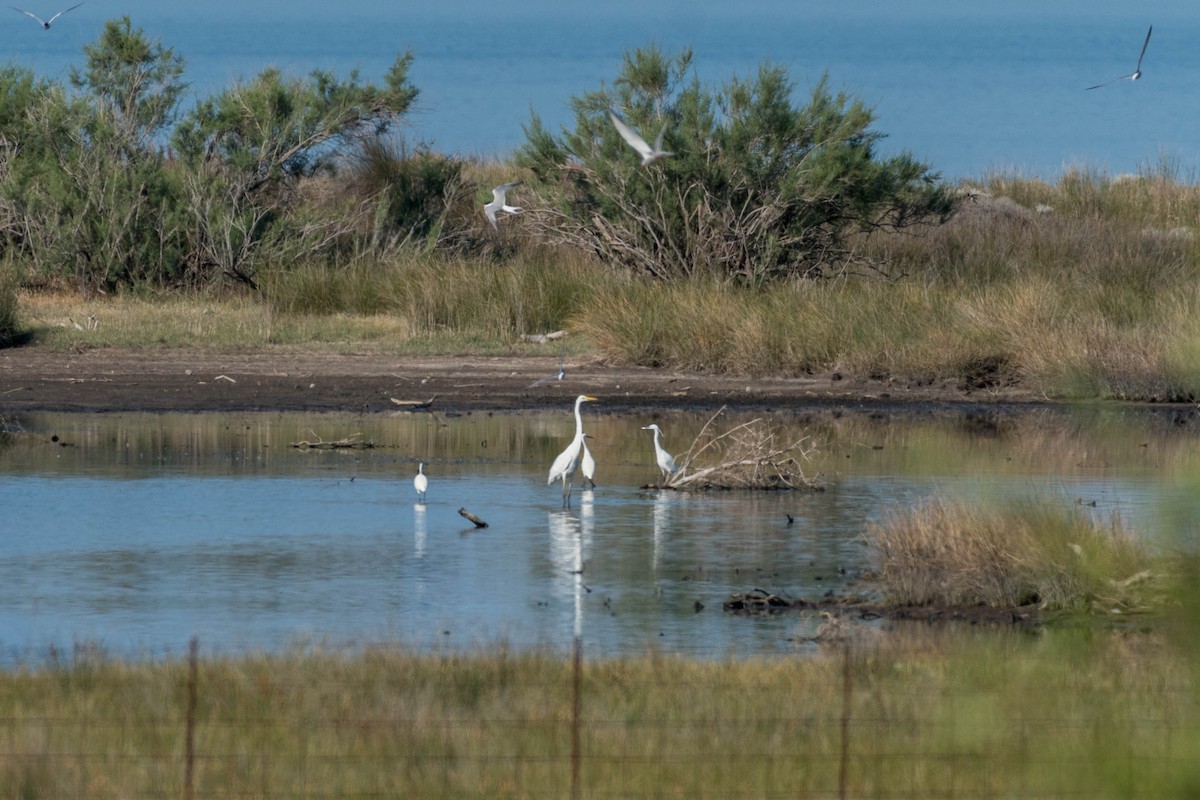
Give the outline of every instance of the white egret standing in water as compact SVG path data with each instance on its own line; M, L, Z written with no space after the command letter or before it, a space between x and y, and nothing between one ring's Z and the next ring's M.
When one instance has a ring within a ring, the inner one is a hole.
M591 488L595 488L596 484L594 480L595 470L595 462L591 452L586 443L586 439L593 438L590 434L584 434L584 441L582 447L582 453L580 467L581 472Z
M586 395L579 395L576 399L574 409L576 424L576 435L568 446L554 461L549 472L547 486L557 480L562 482L563 507L569 507L570 495L573 488L573 479L579 465L582 452L584 448L584 435L580 406L585 402L596 402L597 398Z
M418 502L425 503L425 497L428 486L428 479L423 470L424 465L422 461L419 465L418 475L414 477L413 482L414 487L418 495Z
M659 468L663 472L664 481L668 480L678 469L672 455L664 449L660 443L660 438L661 430L657 424L652 424L641 429L645 430L649 430L653 431L653 440L656 456L656 461Z

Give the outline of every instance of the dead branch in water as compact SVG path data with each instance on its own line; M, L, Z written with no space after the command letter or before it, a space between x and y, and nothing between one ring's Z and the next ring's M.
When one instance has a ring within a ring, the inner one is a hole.
M789 441L781 440L778 427L761 418L756 418L719 433L714 426L727 409L723 406L705 424L687 452L677 459L680 468L664 483L665 488L779 489L811 488L816 484L804 476L800 460L807 460L816 447L807 435ZM716 463L707 466L693 467L702 458L716 458Z
M475 515L464 508L460 508L458 511L459 514L473 523L476 528L484 528L488 527L488 523Z

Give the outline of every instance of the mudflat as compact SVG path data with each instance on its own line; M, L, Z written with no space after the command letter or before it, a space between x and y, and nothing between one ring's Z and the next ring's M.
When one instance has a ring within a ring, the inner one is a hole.
M424 357L292 352L215 353L199 349L87 349L77 352L56 351L34 345L0 349L0 411L150 411L173 412L227 411L338 411L373 413L424 408L446 411L512 411L564 406L582 392L604 398L606 411L660 408L783 408L826 404L917 403L941 402L996 403L1027 402L1039 399L1017 386L993 386L950 381L921 383L850 376L834 373L771 377L690 373L672 369L611 365L586 357L566 360L564 378L558 379L558 356Z

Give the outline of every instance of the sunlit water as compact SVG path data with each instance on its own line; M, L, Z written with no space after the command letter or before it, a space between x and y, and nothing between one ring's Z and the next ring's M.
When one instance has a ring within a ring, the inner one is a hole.
M1198 511L1194 418L1154 412L1041 410L942 416L902 411L777 417L779 424L822 443L809 469L825 492L661 492L640 488L656 477L646 419L589 415L600 488L576 493L569 510L562 509L558 486L546 486L546 467L574 432L570 414L364 417L328 415L29 415L12 420L22 430L0 453L0 656L5 664L38 659L49 650L83 643L135 658L182 652L193 635L210 651L274 650L309 641L339 648L387 641L417 648L468 648L496 643L564 648L578 635L592 653L625 654L657 650L704 656L804 652L819 620L792 614L747 619L721 609L732 593L760 588L794 598L855 590L852 580L873 563L862 535L869 521L933 495L1001 504L1038 496L1106 517L1118 514L1137 531L1169 548L1193 542ZM680 453L706 418L678 413L660 418L668 446ZM302 450L291 443L347 438L373 443L370 449ZM411 481L418 460L427 461L430 486L426 503L417 503ZM457 512L462 507L489 522L479 530Z
M44 31L12 9L0 9L0 50L12 63L63 83L84 64L83 47L97 40L107 20L129 15L133 24L183 58L190 91L181 110L272 67L298 77L320 68L345 79L357 67L363 80L379 84L398 53L413 51L411 81L422 93L405 121L405 135L449 153L504 157L525 141L523 128L535 113L553 132L575 123L570 100L616 81L625 51L655 44L672 54L690 46L698 76L708 86L752 76L764 61L785 68L796 83L796 102L806 102L812 87L826 72L833 91L847 91L875 111L882 153L910 151L948 178L977 177L997 168L1053 179L1066 168L1082 165L1116 174L1155 164L1164 155L1189 179L1198 165L1193 133L1200 124L1200 106L1188 101L1200 76L1200 61L1193 56L1200 23L1191 4L1165 0L1133 4L1108 0L987 4L923 0L840 3L668 1L575 4L542 0L511 2L398 3L381 0L352 0L334 5L314 0L172 3L155 0L90 0ZM1144 78L1087 92L1085 87L1132 71L1149 25L1155 29L1143 63ZM45 17L56 7L49 3L33 7Z

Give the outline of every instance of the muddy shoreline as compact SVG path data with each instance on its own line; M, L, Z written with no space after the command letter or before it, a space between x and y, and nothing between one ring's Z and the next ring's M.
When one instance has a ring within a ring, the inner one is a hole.
M601 397L607 412L653 409L703 410L727 406L740 409L917 404L1027 404L1040 400L1019 387L981 387L952 382L921 384L859 378L833 373L788 377L757 377L697 374L671 370L607 365L589 358L568 359L564 379L553 378L560 368L557 356L471 357L403 357L359 354L265 353L217 354L198 349L130 350L95 349L60 353L31 346L0 350L0 411L121 412L289 411L379 413L423 407L440 411L514 411L564 407L582 392Z

